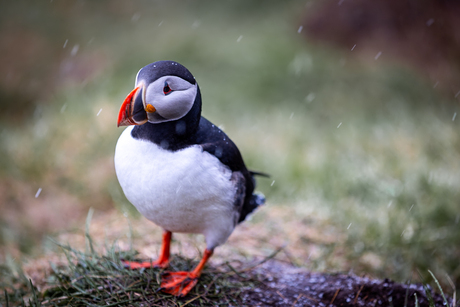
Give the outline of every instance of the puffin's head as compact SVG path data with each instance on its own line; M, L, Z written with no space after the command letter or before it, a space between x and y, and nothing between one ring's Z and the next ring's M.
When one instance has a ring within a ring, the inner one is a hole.
M185 67L174 61L158 61L143 67L138 73L136 77L135 88L126 98L121 107L118 118L118 126L141 125L148 122L155 124L177 120L187 115L194 106L198 94L199 97L199 89L194 77ZM197 108L201 109L201 101L199 101Z

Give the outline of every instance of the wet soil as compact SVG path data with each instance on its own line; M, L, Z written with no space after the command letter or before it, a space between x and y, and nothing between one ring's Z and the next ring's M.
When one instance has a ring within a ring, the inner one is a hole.
M381 280L342 274L330 274L312 273L274 260L267 262L250 272L254 278L260 281L254 288L244 288L241 297L245 306L409 306L415 306L415 294L417 297L419 306L429 306L429 300L421 284L400 284L387 279ZM443 306L443 298L430 289L435 306Z

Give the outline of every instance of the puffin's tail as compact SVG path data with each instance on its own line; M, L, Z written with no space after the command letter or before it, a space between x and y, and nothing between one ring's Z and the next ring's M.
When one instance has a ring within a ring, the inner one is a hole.
M265 196L261 193L257 192L252 194L248 204L244 206L243 206L238 223L240 223L245 220L247 216L253 212L257 207L264 204L265 202Z
M270 175L262 172L252 171L250 169L249 173L250 171L251 176L260 176L270 178Z
M241 211L240 216L238 223L240 223L259 206L264 204L265 202L265 197L262 193L256 192L254 193L253 193L249 199L250 200L246 199ZM265 173L254 171L249 171L253 184L254 188L256 184L254 176L270 177L271 176Z
M254 192L252 196L250 202L251 205L254 205L254 209L258 207L259 206L264 204L266 200L264 195L263 194L259 192Z

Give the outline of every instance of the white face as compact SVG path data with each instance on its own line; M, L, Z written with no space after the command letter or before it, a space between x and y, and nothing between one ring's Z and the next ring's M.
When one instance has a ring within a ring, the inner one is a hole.
M193 105L197 94L197 84L192 84L182 78L174 76L164 76L149 84L144 90L144 98L143 96L144 107L147 111L147 107L150 103L156 110L154 113L147 112L149 122L154 123L158 123L176 120L182 118L189 112ZM136 86L143 85L144 81L141 80L136 82Z

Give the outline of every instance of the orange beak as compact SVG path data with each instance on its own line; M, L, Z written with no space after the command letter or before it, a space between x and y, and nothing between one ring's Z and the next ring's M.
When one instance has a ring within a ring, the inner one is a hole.
M147 122L147 114L144 109L143 98L143 90L142 86L138 86L128 94L121 106L118 117L117 126L141 125Z

